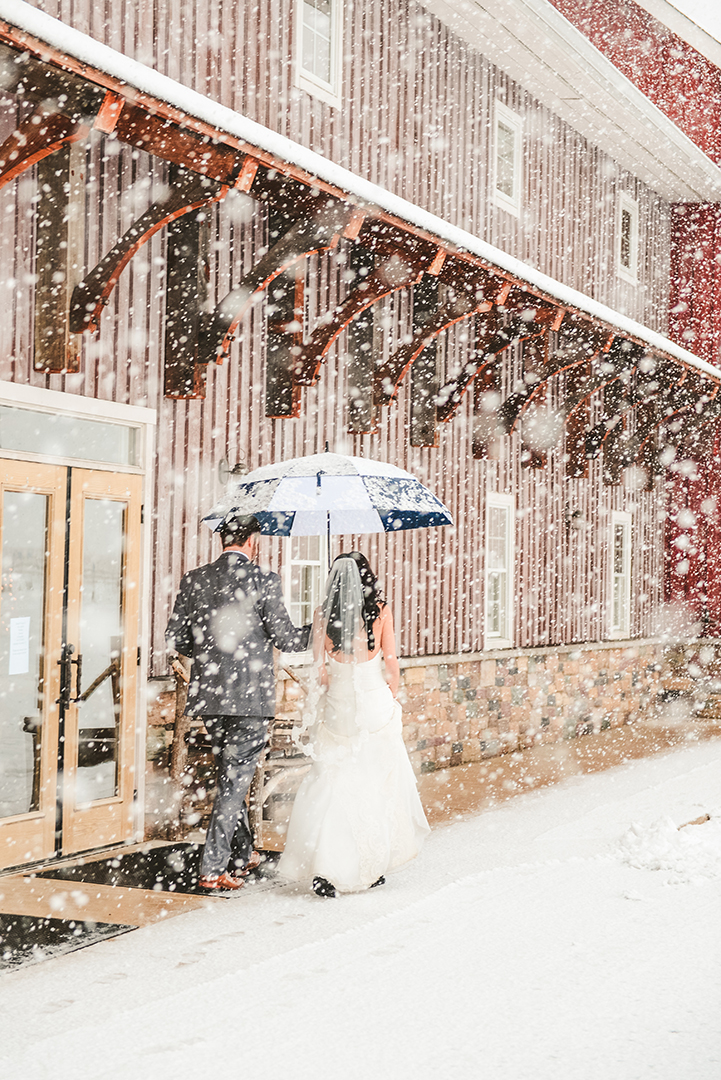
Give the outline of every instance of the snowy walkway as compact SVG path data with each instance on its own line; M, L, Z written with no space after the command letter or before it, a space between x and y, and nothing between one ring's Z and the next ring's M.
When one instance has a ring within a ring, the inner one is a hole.
M435 830L418 862L372 893L327 902L286 889L248 889L240 896L79 952L0 976L0 1076L6 1080L187 1080L204 1077L364 1080L717 1080L721 1077L721 819L677 831L665 819L681 824L708 811L721 812L721 741L697 745L525 795L482 815Z

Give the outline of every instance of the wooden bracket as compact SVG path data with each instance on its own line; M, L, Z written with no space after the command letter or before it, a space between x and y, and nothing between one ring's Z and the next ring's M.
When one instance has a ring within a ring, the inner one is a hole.
M588 401L592 394L614 382L626 372L630 372L636 365L644 351L641 347L629 342L624 338L613 337L612 341L601 349L593 358L595 366L588 378L584 380L574 393L568 396L563 403L563 407L566 419L578 408ZM623 345L630 347L634 352L620 351Z
M484 341L481 347L477 350L476 359L466 364L460 374L441 387L438 395L439 401L437 414L439 421L447 423L451 421L465 393L475 378L484 368L498 364L498 355L511 345L541 332L543 328L538 327L514 315L506 326L500 325L498 310L494 311L485 316L481 316Z
M254 158L247 156L241 169L237 180L234 186L235 190L246 193L250 192L258 170L259 164Z
M357 240L367 216L365 212L357 209L353 211L349 222L343 232L343 237L348 240Z
M105 134L111 134L115 131L120 115L126 101L117 94L108 91L105 95L93 125L95 129Z
M36 108L5 141L0 148L0 187L4 186L35 164L64 146L86 138L90 130L90 125L61 113L50 113L41 105Z
M527 323L532 323L549 331L558 331L562 324L566 312L564 307L543 301L525 292L522 286L515 284L503 283L504 297L496 300L497 305L507 314L515 315Z
M431 263L426 272L432 276L438 276L442 269L447 258L447 254L444 249L439 247Z
M507 435L513 432L523 412L547 386L551 378L566 372L574 371L587 364L604 351L609 343L606 334L598 341L599 336L583 327L581 342L576 340L579 331L577 327L572 327L571 331L573 335L571 348L562 347L552 355L550 361L539 374L537 381L510 395L502 404L499 411L499 419L503 430Z
M254 160L231 146L194 131L148 111L140 106L127 101L117 119L113 134L121 141L147 153L151 154L229 186L236 186L245 168L246 181L252 167L248 162Z
M350 292L327 320L317 327L297 358L295 376L298 385L314 385L317 380L321 364L331 345L356 316L383 298L406 288L420 280L425 268L406 261L398 256L392 256L387 259Z
M677 417L690 414L689 419L713 417L718 416L719 404L719 386L714 387L709 394L708 400L699 413L697 406L700 398L687 384L687 373L684 369L673 384L660 385L656 393L645 398L642 404L649 415L642 424L637 424L636 431L628 441L625 451L625 464L629 465L635 463L645 452L646 446L657 430Z
M25 53L0 44L0 90L16 95L35 107L0 147L0 187L10 182L32 166L64 146L86 138L98 114L109 95L104 90L72 74L47 65Z
M494 305L486 299L477 300L474 294L454 294L413 337L410 342L401 345L385 364L376 370L374 380L374 403L382 405L389 405L396 400L401 382L415 360L434 339L451 326L479 314L491 311Z
M100 316L123 270L136 252L158 231L172 221L195 209L211 204L225 197L229 188L194 172L184 171L177 182L165 196L157 201L132 225L88 275L74 289L71 300L70 319L70 332L98 331Z
M237 327L257 296L267 288L271 282L295 263L307 258L311 254L328 250L333 244L333 239L344 227L351 213L350 209L332 201L326 204L315 215L296 221L245 276L237 287L228 294L215 309L201 337L199 359L201 363L220 362L227 356Z

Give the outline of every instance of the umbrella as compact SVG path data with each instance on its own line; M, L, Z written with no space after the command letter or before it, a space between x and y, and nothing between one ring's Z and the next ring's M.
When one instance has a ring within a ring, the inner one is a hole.
M262 467L244 476L213 508L202 520L215 531L231 515L255 515L260 522L263 534L281 536L307 536L328 534L388 532L452 524L451 515L444 505L412 475L392 465L371 460L326 452Z

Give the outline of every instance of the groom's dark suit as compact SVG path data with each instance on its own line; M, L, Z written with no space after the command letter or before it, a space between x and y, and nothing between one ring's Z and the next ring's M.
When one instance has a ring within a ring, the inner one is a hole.
M298 629L292 623L283 602L280 579L276 573L264 571L240 552L227 550L215 561L184 574L166 633L167 647L193 659L185 715L201 716L214 743L213 750L219 761L217 789L201 867L204 878L225 873L232 852L235 862L244 866L253 851L245 798L275 710L275 684L273 662L273 646L290 653L308 648L311 626Z

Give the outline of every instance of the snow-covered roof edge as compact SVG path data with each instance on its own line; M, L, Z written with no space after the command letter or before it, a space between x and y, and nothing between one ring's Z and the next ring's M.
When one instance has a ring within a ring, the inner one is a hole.
M184 113L293 165L354 197L361 203L377 207L439 239L464 250L522 280L566 307L575 308L668 355L717 379L721 379L721 368L708 363L664 336L550 277L461 228L378 186L313 151L113 49L20 0L0 0L0 19L64 54L114 78L159 101L166 102Z
M707 59L717 67L721 69L721 43L708 31L682 10L666 0L635 0L636 3Z

